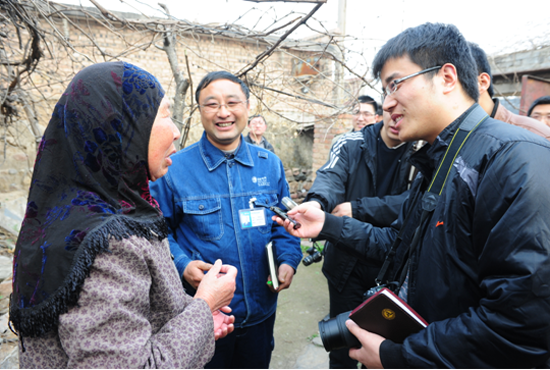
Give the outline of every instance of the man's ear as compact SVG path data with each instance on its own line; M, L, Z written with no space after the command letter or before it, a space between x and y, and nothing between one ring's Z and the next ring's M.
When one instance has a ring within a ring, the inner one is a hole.
M381 118L381 116L377 114L376 114L374 118L375 118L375 122L380 122Z
M480 96L488 90L491 84L491 79L487 72L482 72L478 77L478 85Z
M442 78L443 84L443 93L446 94L451 92L456 89L459 84L458 76L456 68L453 64L449 63L445 63L442 67L439 74Z

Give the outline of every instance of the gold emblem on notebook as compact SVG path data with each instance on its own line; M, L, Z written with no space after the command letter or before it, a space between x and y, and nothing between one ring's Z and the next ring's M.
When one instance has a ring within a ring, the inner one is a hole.
M392 310L387 308L382 310L382 315L385 319L390 320L391 320L395 319L395 312Z

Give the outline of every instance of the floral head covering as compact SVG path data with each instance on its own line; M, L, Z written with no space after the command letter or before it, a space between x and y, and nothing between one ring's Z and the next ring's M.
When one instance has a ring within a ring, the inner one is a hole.
M10 304L10 321L21 336L40 336L56 328L59 316L77 303L80 290L97 254L109 251L109 240L113 238L119 240L135 235L140 237L165 239L167 231L161 211L149 191L148 148L151 131L164 91L155 77L134 65L121 62L109 62L89 66L76 75L57 104L38 149L25 216L16 245L13 272L13 291Z

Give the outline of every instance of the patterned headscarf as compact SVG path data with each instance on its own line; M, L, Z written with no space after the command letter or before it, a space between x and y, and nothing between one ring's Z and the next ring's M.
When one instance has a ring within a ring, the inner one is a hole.
M148 148L151 131L164 91L155 77L134 65L121 62L109 62L89 66L76 75L57 104L38 149L25 215L14 253L13 288L10 305L10 321L21 336L40 336L56 328L59 316L77 303L80 291L97 254L109 251L109 240L113 238L119 240L135 235L140 237L165 239L167 231L161 211L149 191Z

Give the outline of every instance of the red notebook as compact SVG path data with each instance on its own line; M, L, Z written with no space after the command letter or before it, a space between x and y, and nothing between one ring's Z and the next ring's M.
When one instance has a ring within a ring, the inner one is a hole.
M421 330L429 324L400 298L387 288L383 288L352 311L349 317L361 327L369 331L380 335L397 343L402 343L406 337Z

